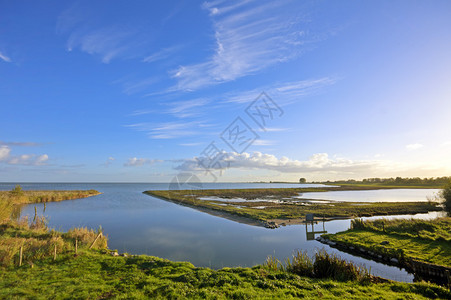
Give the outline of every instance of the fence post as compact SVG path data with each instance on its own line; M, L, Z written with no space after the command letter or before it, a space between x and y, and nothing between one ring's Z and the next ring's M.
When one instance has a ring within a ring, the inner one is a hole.
M102 232L100 232L92 243L90 247L88 248L91 249L92 248L98 239L102 234Z
M451 290L451 276L449 270L445 270L445 272L447 279L448 288Z
M54 255L53 259L55 262L57 255L57 246L55 242L54 247Z
M19 256L19 268L22 264L23 254L23 246L20 247Z
M75 243L75 254L77 254L78 250L78 238L76 238Z

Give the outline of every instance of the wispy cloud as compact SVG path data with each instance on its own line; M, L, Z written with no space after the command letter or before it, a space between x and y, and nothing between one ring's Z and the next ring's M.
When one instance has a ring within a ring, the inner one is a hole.
M161 60L166 59L178 51L183 47L180 46L173 46L171 47L163 48L157 52L145 57L142 61L148 63L152 63Z
M150 138L157 139L169 139L190 136L202 133L198 129L209 127L209 125L203 122L197 121L184 122L183 120L178 122L167 122L158 124L150 123L141 123L126 125L126 127L129 127L139 131L143 131L147 133Z
M10 57L7 56L1 52L0 53L0 59L4 61L5 62L11 62L11 61Z
M412 151L420 149L424 147L424 145L419 143L413 143L415 144L410 144L406 145L406 149L410 151Z
M127 162L123 165L125 166L129 166L133 167L146 165L146 164L150 165L154 164L158 162L162 162L162 160L152 159L141 158L133 157L134 158L129 158Z
M116 159L113 157L108 157L108 159L102 164L106 167L110 167L108 166L111 165Z
M112 27L108 28L103 28L91 31L77 31L71 34L67 43L67 50L71 51L75 48L79 47L81 51L94 55L99 55L103 63L109 63L114 58L127 52L134 43L132 42L134 37L133 33L116 27Z
M151 77L136 81L129 81L124 83L123 86L123 91L124 93L129 95L137 93L145 90L159 81L160 79L156 77Z
M29 147L33 147L40 146L43 144L32 142L8 142L0 141L0 147L1 145L10 146Z
M275 144L276 143L275 141L267 140L258 139L253 142L254 147L255 146L270 146Z
M194 143L182 143L178 145L183 146L192 147L201 145L205 144L200 142L196 142Z
M265 128L263 129L261 128L257 129L257 131L262 132L280 132L292 130L289 128L277 128L267 127L269 128Z
M71 51L78 49L89 54L99 56L103 63L108 63L112 60L119 57L133 57L139 50L143 43L143 39L139 35L138 31L118 22L113 25L104 24L100 25L98 18L102 15L99 13L93 13L90 8L82 6L85 4L76 3L59 15L56 29L57 33L68 36L67 45L67 50Z
M336 83L340 79L333 77L321 77L323 78L310 79L286 82L273 84L274 85L263 86L250 90L244 91L240 91L227 94L222 97L224 102L231 103L248 103L254 101L261 92L264 91L275 101L280 105L286 105L298 101L303 97L319 93L327 87Z
M180 118L183 118L197 116L201 113L202 109L211 102L211 99L205 98L198 98L194 99L181 101L175 101L166 104L172 107L166 112Z
M203 62L195 64L182 66L172 72L172 77L177 80L176 90L195 90L210 85L233 80L256 72L275 64L288 61L297 56L304 50L303 45L309 42L308 34L299 27L302 22L298 16L300 12L295 12L286 5L288 1L267 1L219 2L205 2L203 7L209 11L214 26L216 47L213 55Z

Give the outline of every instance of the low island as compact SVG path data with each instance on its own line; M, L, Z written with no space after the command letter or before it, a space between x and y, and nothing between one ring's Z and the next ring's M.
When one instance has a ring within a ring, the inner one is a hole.
M292 225L304 222L306 215L313 214L317 219L325 220L386 215L394 215L427 213L431 211L439 211L444 210L435 201L413 202L382 202L378 203L344 202L325 200L301 199L300 194L309 192L354 191L385 189L412 188L408 186L389 186L355 185L345 185L343 186L328 186L312 188L277 188L255 189L222 189L168 190L144 191L145 194L190 207L215 215L241 222L273 228L279 225Z

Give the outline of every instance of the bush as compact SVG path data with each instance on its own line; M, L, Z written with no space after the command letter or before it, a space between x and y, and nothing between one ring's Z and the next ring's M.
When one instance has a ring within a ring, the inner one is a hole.
M451 216L451 179L446 186L443 189L440 194L444 201L445 209L449 216Z
M11 195L14 196L22 196L24 194L22 189L20 185L16 185L15 188L14 187L11 191Z

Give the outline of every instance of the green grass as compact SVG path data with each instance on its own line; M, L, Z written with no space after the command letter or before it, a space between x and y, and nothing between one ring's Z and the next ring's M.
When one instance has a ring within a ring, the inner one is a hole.
M385 254L390 254L404 260L413 259L444 266L451 267L451 217L446 217L428 221L420 220L380 220L369 222L353 221L353 228L347 231L335 234L327 234L325 237L335 242L339 242L354 246L367 248L376 253ZM384 241L390 242L386 245L380 245Z
M143 193L180 204L200 209L208 209L228 214L261 221L276 220L288 220L304 218L306 214L314 213L317 217L334 218L348 218L366 216L426 213L430 211L438 211L443 210L436 203L430 202L407 202L361 203L345 202L323 203L309 203L305 204L292 201L300 199L289 199L289 197L296 196L300 193L309 192L335 191L346 190L372 190L372 187L348 186L344 187L310 188L260 189L234 189L212 190L182 190L160 191L147 191ZM231 199L230 203L213 200L200 200L201 197L210 197L213 196ZM242 198L247 200L258 199L262 199L262 201L256 201L232 202L237 198ZM273 200L282 200L281 204L264 201L268 199ZM259 208L262 206L266 207L263 209Z
M52 190L30 191L24 191L16 188L11 191L0 191L0 202L11 202L14 204L24 204L35 203L54 202L75 199L83 198L93 196L100 194L100 192L93 190L72 190L68 191L62 190Z
M439 298L443 299L451 297L451 293L445 289L432 284L422 283L411 284L390 282L378 283L362 283L358 281L341 281L303 277L287 271L261 266L250 268L225 268L217 271L206 268L197 268L186 262L174 262L150 256L122 257L115 257L95 251L83 251L81 255L75 258L70 255L60 257L54 262L48 259L37 262L32 269L29 265L18 268L10 268L0 273L0 298L12 298L47 299L51 298L102 299L110 298L119 299L141 299L152 298L183 299L187 298L202 299L280 299L299 298L386 299L418 299Z

